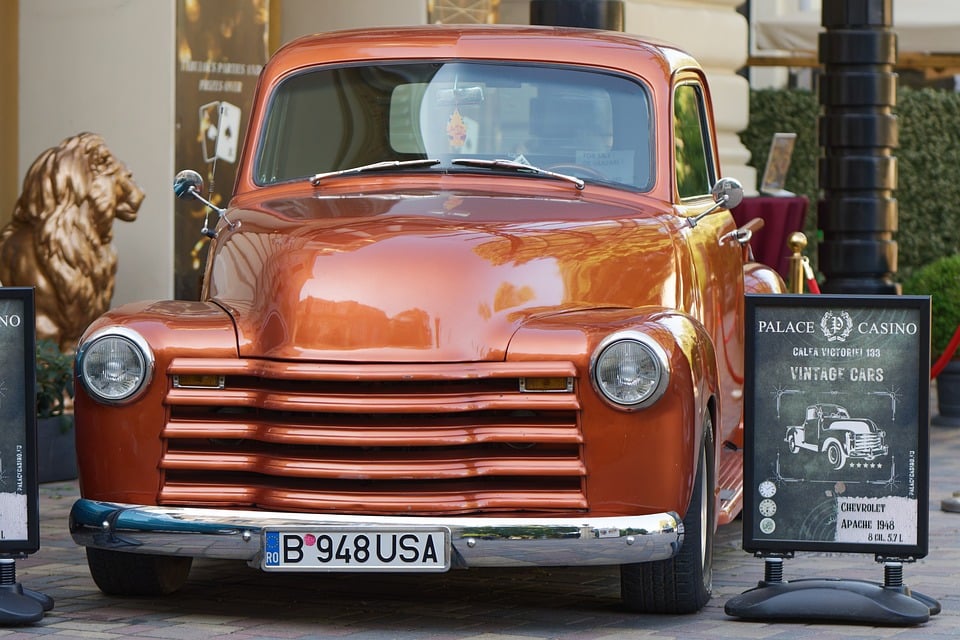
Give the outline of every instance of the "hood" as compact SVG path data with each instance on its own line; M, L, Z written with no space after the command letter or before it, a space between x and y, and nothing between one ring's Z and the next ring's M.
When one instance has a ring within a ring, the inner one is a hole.
M234 317L242 357L392 362L431 360L437 362L503 360L512 335L530 317L576 309L675 304L675 253L667 218L609 202L591 202L578 197L558 199L444 192L377 195L313 196L270 201L229 212L234 229L223 229L211 248L208 294Z

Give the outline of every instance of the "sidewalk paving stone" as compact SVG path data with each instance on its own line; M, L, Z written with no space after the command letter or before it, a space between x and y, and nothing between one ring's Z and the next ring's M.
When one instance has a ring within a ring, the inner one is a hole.
M163 598L122 599L102 595L93 583L86 566L84 551L73 543L68 532L68 511L79 493L76 481L46 484L40 488L41 549L17 563L17 580L25 587L53 597L56 606L37 624L0 628L0 640L45 636L51 638L127 638L264 640L268 638L429 639L497 640L650 638L662 640L744 638L767 640L840 638L846 640L921 638L934 640L960 637L960 513L942 511L941 500L960 490L960 429L930 428L929 556L904 567L904 583L915 591L938 600L943 611L916 627L876 627L859 625L747 622L725 615L726 600L754 587L763 577L763 560L742 552L740 520L721 529L715 543L714 596L703 610L691 616L646 616L627 613L619 607L619 575L616 568L481 569L428 576L331 574L267 574L237 562L198 560L187 584L179 593ZM801 553L784 563L784 579L835 578L883 582L883 568L868 554Z

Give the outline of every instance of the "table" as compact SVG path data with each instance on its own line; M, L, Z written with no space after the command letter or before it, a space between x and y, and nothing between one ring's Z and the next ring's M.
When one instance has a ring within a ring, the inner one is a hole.
M761 218L764 222L763 228L754 232L750 244L756 261L776 269L786 281L789 276L789 261L791 253L787 243L789 236L793 233L803 229L809 199L804 196L789 196L781 197L759 196L744 198L740 205L733 209L732 213L737 225L741 226L753 218Z

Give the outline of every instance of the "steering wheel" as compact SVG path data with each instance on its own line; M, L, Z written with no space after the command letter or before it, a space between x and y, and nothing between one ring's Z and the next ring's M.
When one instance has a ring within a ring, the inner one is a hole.
M595 169L581 165L572 163L562 163L547 167L548 170L558 173L572 174L578 177L584 176L606 181L606 177Z

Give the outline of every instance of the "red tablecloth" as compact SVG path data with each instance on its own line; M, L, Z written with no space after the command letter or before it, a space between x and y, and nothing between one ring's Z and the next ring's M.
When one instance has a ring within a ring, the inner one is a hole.
M803 196L787 197L772 197L763 196L744 198L741 204L731 211L738 227L755 218L761 218L764 222L763 228L755 232L750 243L755 259L759 262L775 268L785 280L789 277L789 266L790 250L786 243L790 234L803 229L809 199Z

